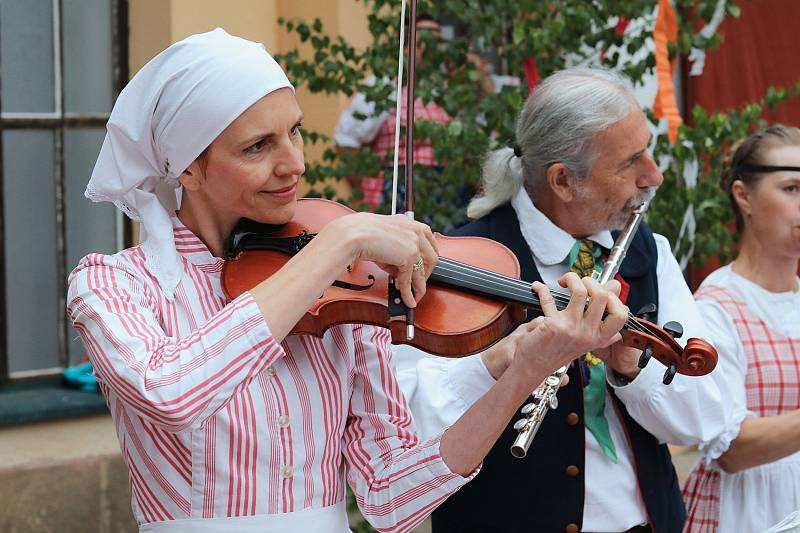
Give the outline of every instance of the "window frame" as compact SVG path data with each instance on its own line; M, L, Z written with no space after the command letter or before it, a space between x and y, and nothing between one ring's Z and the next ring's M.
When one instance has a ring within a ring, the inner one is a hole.
M66 314L66 222L64 137L67 130L87 128L104 128L111 113L84 113L64 112L63 59L63 0L52 0L54 91L54 111L41 113L9 112L0 112L0 385L47 378L59 373L69 364L69 350L68 346L69 326ZM63 280L58 297L58 338L60 366L55 367L9 373L9 363L6 279L6 260L7 256L5 233L6 224L4 208L5 180L3 164L4 149L2 132L6 130L48 130L54 133L54 175L56 206L56 249L58 279ZM127 82L129 73L128 54L128 0L108 0L110 4L111 55L112 103ZM128 219L117 212L116 239L119 250L128 246L132 241L132 225ZM2 95L2 79L0 79L0 95Z

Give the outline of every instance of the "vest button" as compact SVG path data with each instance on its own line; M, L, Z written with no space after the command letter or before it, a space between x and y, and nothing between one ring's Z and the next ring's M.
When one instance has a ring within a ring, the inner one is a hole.
M570 412L566 417L566 422L569 426L573 426L577 425L580 420L580 418L578 414L574 412Z
M567 475L571 477L577 477L580 472L579 468L577 466L573 465L569 465L565 470Z
M571 523L566 525L565 530L566 533L579 533L579 527L576 523Z

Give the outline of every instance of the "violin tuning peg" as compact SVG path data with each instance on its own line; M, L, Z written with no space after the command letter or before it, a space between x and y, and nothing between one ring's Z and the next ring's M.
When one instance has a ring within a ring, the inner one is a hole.
M681 338L684 332L681 324L675 321L669 321L663 325L663 329L669 333L673 338Z
M662 381L664 385L669 385L673 380L677 372L677 367L676 363L672 362L665 373Z
M652 347L649 343L642 352L639 359L638 366L640 369L644 369L653 355L653 351Z
M657 314L657 307L655 303L650 303L643 306L639 309L635 315L639 318L652 322L656 318Z

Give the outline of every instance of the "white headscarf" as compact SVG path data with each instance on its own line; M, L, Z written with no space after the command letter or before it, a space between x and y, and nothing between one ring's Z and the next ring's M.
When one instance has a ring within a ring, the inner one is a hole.
M107 133L85 193L90 200L112 202L132 219L141 222L141 243L148 266L168 298L172 298L180 277L182 265L174 243L171 215L178 207L178 177L231 122L262 97L281 88L293 88L282 69L261 44L235 37L218 28L210 32L194 35L172 45L147 63L130 81L118 97L107 125Z

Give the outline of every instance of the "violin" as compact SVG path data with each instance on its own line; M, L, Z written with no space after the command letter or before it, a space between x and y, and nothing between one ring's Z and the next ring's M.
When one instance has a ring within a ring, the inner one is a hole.
M520 267L515 255L502 244L480 237L449 237L435 234L440 257L429 278L425 296L413 310L405 307L392 279L372 261L359 261L340 276L320 297L295 326L289 334L322 336L329 327L346 323L369 324L390 329L393 343L409 344L429 353L449 357L468 355L484 350L507 335L515 325L525 319L527 308L542 314L541 303L528 282L519 279ZM299 199L293 220L278 228L243 219L227 241L221 282L226 295L232 299L252 288L279 270L331 220L354 212L344 205L322 199ZM709 373L717 363L717 351L703 339L691 338L684 349L674 339L680 327L667 331L646 320L629 315L621 334L625 345L642 350L640 368L653 356L668 368L663 382L669 383L676 373L697 376ZM413 219L413 171L414 77L416 0L410 0L410 16L405 175L406 195L405 215ZM400 114L399 97L402 87L405 0L402 0L401 18L393 181L395 194L397 189ZM565 308L570 299L567 293L551 289L558 309Z
M426 293L415 309L415 335L409 340L402 315L390 308L402 303L388 298L390 283L388 274L371 261L359 261L340 276L319 298L289 334L322 336L329 327L346 323L358 323L390 328L394 343L409 344L429 353L449 357L464 356L485 350L508 334L516 324L525 319L527 308L542 314L538 296L531 291L530 284L519 279L520 267L515 255L504 245L482 237L449 237L436 233L435 237L440 257L429 278ZM307 198L298 200L295 217L283 227L269 226L246 220L239 224L227 242L221 282L226 295L232 299L253 287L279 270L297 253L331 220L354 212L350 208L329 200ZM624 345L642 350L646 360L653 356L672 372L695 376L707 374L716 366L717 354L713 346L701 339L689 339L684 349L678 344L671 333L646 320L629 315L621 333ZM569 294L551 289L559 311L569 303Z

